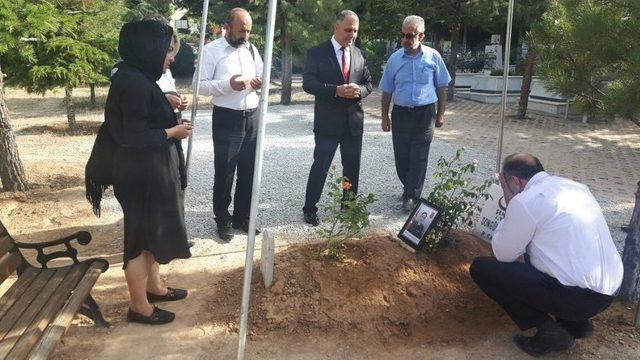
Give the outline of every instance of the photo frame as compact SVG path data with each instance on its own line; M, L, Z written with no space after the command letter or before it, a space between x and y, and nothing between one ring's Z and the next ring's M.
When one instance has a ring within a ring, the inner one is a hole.
M398 236L402 241L415 250L419 250L424 246L427 235L439 218L441 212L441 208L430 203L426 200L421 198L413 209L399 233Z

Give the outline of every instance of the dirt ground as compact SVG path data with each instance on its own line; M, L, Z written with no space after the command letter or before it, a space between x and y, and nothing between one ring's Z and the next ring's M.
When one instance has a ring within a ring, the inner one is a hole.
M319 243L302 244L279 248L276 257L276 283L268 290L262 286L257 263L254 271L247 355L249 359L453 359L525 358L510 340L517 330L504 313L475 287L468 275L468 267L472 257L487 253L486 249L469 234L457 232L458 246L429 255L410 253L393 241L387 233L373 231L363 240L349 243L342 262L331 261L315 257ZM111 267L99 280L93 292L112 328L95 328L85 317L76 319L53 355L52 359L119 359L123 358L202 359L228 359L236 356L244 252L235 251L200 253L188 260L177 261L161 268L168 284L189 289L190 295L186 300L162 305L178 315L174 323L156 328L125 322L128 296L122 270L122 220L118 211L108 211L98 220L84 197L83 171L103 112L101 107L92 108L87 101L88 89L78 89L79 104L78 119L83 129L80 135L67 135L62 91L43 98L8 88L8 102L21 156L32 189L25 193L0 193L0 219L17 240L31 242L54 238L82 229L92 232L93 242L79 250L83 257L99 256L109 260ZM640 357L640 332L632 327L633 310L616 302L611 308L595 319L596 332L593 338L578 341L573 349L552 358L602 358L636 359ZM103 103L106 89L98 89L98 104Z

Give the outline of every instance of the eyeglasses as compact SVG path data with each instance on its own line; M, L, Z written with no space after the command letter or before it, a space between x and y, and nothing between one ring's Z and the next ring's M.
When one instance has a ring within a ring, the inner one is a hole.
M401 38L405 38L409 40L413 40L414 38L418 37L419 34L422 34L420 33L404 33L400 32Z

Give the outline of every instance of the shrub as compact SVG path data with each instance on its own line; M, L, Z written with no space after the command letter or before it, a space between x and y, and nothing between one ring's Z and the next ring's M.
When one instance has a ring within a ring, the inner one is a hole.
M484 51L480 51L476 52L466 51L468 52L460 52L456 63L456 67L457 71L464 72L477 73L483 70L485 66L485 55Z
M342 250L346 241L359 235L365 227L369 225L369 216L368 205L375 201L374 195L368 194L367 196L357 195L351 190L351 184L346 177L337 177L335 174L335 165L333 165L329 175L329 189L328 193L331 200L330 204L324 207L324 211L329 215L317 233L321 237L326 240L325 248L321 251L320 255L334 259L338 259L342 258Z
M479 200L487 200L490 196L488 190L492 183L489 179L477 185L472 182L471 176L477 168L477 159L470 163L464 164L461 158L464 148L457 150L453 158L448 160L441 156L437 162L437 168L433 176L435 183L432 190L426 199L431 203L441 208L442 211L431 232L427 235L425 251L432 251L452 243L448 237L451 228L459 226L472 226L474 213L480 210Z

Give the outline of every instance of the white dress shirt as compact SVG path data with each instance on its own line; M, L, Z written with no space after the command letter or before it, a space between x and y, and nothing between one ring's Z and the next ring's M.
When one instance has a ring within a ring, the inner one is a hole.
M263 63L258 51L254 47L255 62L249 49L249 45L245 43L237 48L231 47L224 37L220 37L204 46L200 78L200 91L202 95L211 96L213 105L236 110L245 110L258 108L259 98L255 90L250 87L241 91L236 91L231 88L230 81L232 76L239 74L246 80L252 79L258 76L262 76Z
M504 220L499 223L492 240L493 253L500 262L513 262L524 253L528 253L532 265L539 270L555 278L564 285L586 288L605 295L613 295L621 285L623 274L623 268L620 256L613 242L601 208L587 186L565 178L552 176L543 171L532 177L523 191L515 196L509 203Z
M337 42L334 36L332 36L331 39L332 45L333 45L336 56L340 69L343 70L342 61L342 54L343 50L341 45ZM346 47L345 49L346 63L351 64L350 48Z

